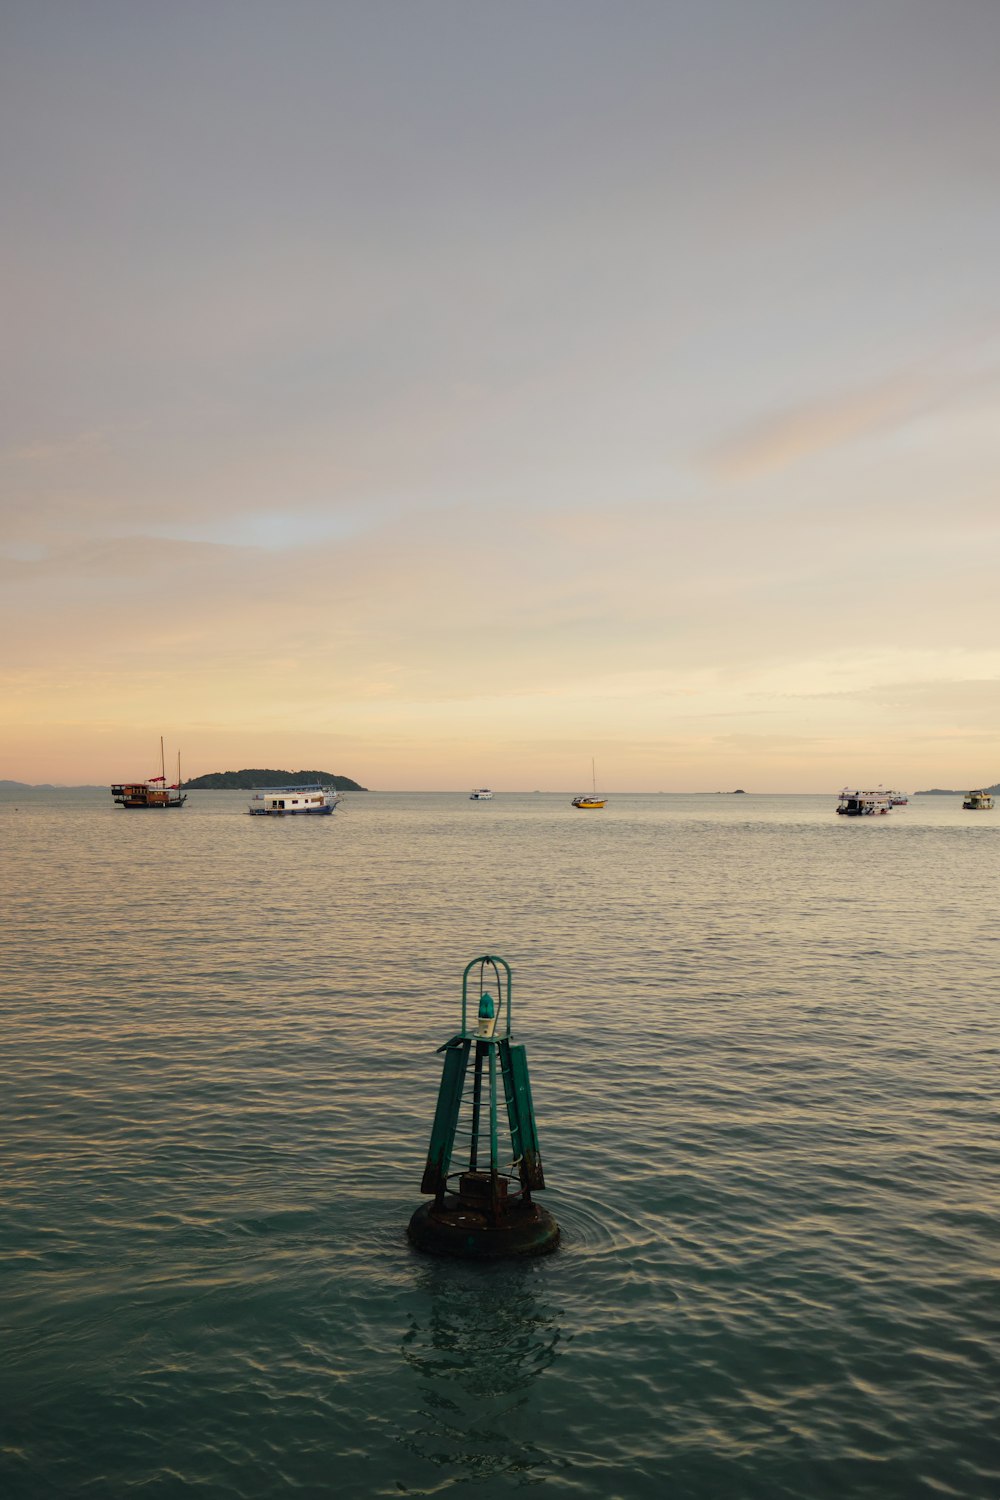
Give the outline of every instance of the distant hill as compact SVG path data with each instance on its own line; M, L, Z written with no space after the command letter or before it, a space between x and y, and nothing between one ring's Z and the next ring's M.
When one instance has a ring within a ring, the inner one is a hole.
M221 789L251 790L279 786L299 786L317 784L334 787L337 791L363 791L368 790L350 778L316 770L305 770L293 772L279 769L245 769L237 771L211 773L183 782L184 790Z
M969 788L964 788L960 790L935 788L915 792L914 795L936 795L965 796ZM1000 783L989 786L985 786L979 789L995 794L1000 793Z

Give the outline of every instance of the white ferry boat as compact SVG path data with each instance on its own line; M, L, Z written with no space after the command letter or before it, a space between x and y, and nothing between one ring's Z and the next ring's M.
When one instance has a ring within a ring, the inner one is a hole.
M343 796L332 788L316 784L312 785L262 789L254 792L248 810L251 815L267 816L307 815L316 816L330 815Z
M492 800L494 795L492 790L485 788L473 789L470 795L470 800Z
M894 790L890 790L887 795L891 806L903 806L908 805L908 796L905 792Z
M890 794L881 788L871 791L845 788L841 791L839 803L836 809L838 814L850 816L868 816L888 814L891 808Z

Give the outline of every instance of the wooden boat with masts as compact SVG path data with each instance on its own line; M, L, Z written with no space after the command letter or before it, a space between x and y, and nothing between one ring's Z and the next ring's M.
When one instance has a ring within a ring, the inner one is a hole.
M186 793L181 792L180 753L177 758L177 779L175 784L167 785L165 777L164 747L161 735L161 775L138 782L112 784L111 791L115 804L130 810L155 808L161 809L182 807L186 801Z
M591 794L581 794L572 800L572 806L579 809L600 809L605 807L607 800L605 796L596 793L596 773L594 760L592 758L592 785L593 789Z

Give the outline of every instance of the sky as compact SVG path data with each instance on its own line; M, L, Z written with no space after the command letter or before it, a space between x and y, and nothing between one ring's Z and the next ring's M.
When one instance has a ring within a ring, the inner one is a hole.
M1000 420L1000 4L987 0L322 0L1 0L0 177L4 301L0 417L0 779L99 784L158 771L160 735L187 775L248 766L335 771L374 789L574 789L597 778L606 791L823 791L849 784L968 787L1000 779Z

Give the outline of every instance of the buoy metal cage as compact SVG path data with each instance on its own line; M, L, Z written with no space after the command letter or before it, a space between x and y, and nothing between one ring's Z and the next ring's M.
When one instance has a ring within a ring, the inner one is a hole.
M502 1224L509 1210L531 1204L531 1191L545 1187L525 1049L511 1040L512 979L510 965L501 957L486 955L471 960L463 972L461 1030L437 1050L445 1058L421 1192L434 1195L436 1208L443 1208L446 1194L454 1189L463 1203L483 1214L488 1223ZM464 1160L466 1144L469 1152L464 1165L452 1167L459 1149ZM509 1151L501 1149L501 1136L509 1137ZM501 1129L501 1107L505 1115L507 1131Z

